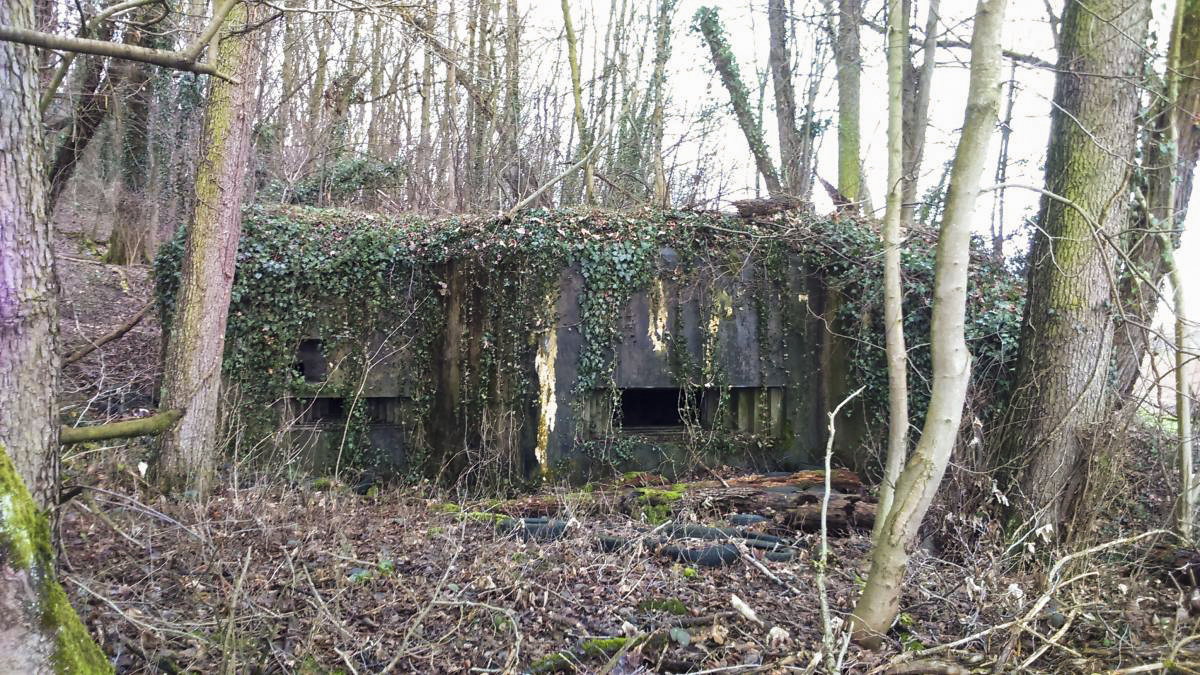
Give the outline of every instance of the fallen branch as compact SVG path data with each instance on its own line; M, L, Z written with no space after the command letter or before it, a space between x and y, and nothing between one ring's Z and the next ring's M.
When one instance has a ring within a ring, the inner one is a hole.
M96 340L64 357L62 365L67 365L77 362L102 346L123 336L142 321L154 303L148 302L132 316L112 331Z
M168 410L149 417L106 424L83 427L63 427L60 432L60 443L64 445L115 439L161 434L175 424L184 414L184 410Z
M885 671L885 675L970 675L970 670L952 662L930 659L926 659L900 664L895 664Z
M576 163L561 173L545 183L531 194L519 202L508 211L504 216L504 220L508 221L512 221L519 211L523 209L560 181L581 168L589 161L590 161L599 148L603 146L603 143L596 143L587 154Z

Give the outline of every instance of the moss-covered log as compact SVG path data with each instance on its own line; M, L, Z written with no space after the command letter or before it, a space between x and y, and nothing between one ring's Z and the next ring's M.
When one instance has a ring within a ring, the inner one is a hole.
M121 438L128 438L161 434L184 416L184 410L169 410L145 418L85 427L63 427L60 432L60 443L65 445Z
M2 445L0 445L0 673L111 673L112 669L105 656L88 634L55 577L48 519L38 509Z

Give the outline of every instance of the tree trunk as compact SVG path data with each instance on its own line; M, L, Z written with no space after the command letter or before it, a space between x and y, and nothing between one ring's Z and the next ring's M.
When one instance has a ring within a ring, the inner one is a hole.
M46 203L46 176L42 159L42 128L39 110L37 62L33 48L10 42L0 42L0 161L0 673L107 673L113 669L88 635L55 578L50 526L43 511L53 503L57 485L57 412L55 399L59 369L57 345L57 289ZM0 4L0 24L22 29L33 25L33 3L29 0L10 0Z
M1041 526L1047 524L1066 529L1078 504L1091 458L1083 434L1090 425L1101 420L1107 409L1107 386L1113 334L1111 269L1100 241L1115 237L1124 227L1138 103L1136 84L1142 68L1142 44L1149 16L1147 0L1100 0L1087 5L1068 3L1062 19L1059 60L1046 173L1046 190L1072 203L1044 195L1029 258L1028 294L1017 357L1017 372L1003 435L1002 459L1010 466L1019 466L1017 484L1022 494L1009 497Z
M889 401L888 444L883 477L880 486L876 537L878 537L892 503L895 484L900 475L908 450L908 416L907 357L903 327L903 291L901 281L901 218L904 169L903 165L904 109L904 72L908 60L907 53L908 30L906 13L901 0L891 0L888 4L887 59L888 63L888 188L882 235L884 246L884 315Z
M1169 50L1179 56L1179 68L1166 70L1164 81L1168 90L1174 89L1178 94L1158 99L1150 128L1143 143L1143 165L1146 176L1145 207L1137 211L1130 220L1126 245L1129 257L1137 269L1127 269L1121 280L1120 295L1121 308L1127 317L1118 324L1116 335L1117 392L1125 397L1134 390L1151 336L1149 329L1160 302L1159 289L1166 270L1160 233L1167 233L1175 246L1191 198L1196 163L1200 155L1200 129L1196 126L1200 115L1200 0L1178 0L1177 11L1181 12L1181 30L1172 33ZM1176 131L1175 144L1164 143L1164 135L1172 123ZM1168 157L1171 146L1178 158L1172 163ZM1168 199L1173 184L1174 200Z
M119 124L121 139L121 181L115 218L105 259L106 263L122 265L149 262L156 247L155 232L147 202L147 194L151 173L151 154L149 150L149 114L152 91L153 66L144 63L126 62L115 66L123 71L119 88ZM125 43L131 45L158 48L164 46L145 39L144 32L131 26L126 31ZM139 12L137 18L142 21L151 20L158 9Z
M768 0L768 14L770 41L768 64L771 71L780 148L781 181L790 195L802 196L805 192L803 183L810 165L807 148L796 126L796 107L788 39L787 11L784 0Z
M652 140L651 157L653 177L654 206L664 209L669 208L670 202L663 153L665 104L666 96L666 65L670 55L671 17L674 10L675 0L659 0L658 11L655 27L655 54L653 74L651 82L651 93L653 104L651 125L652 129Z
M73 174L79 160L110 111L109 90L113 83L105 79L107 59L99 56L89 56L84 59L76 77L78 84L75 90L75 103L71 111L71 121L69 129L64 132L54 152L49 169L50 182L47 203L47 213L52 214L59 198ZM97 38L103 40L111 38L111 24L106 23L101 29Z
M965 342L965 309L969 267L971 227L988 147L998 109L1001 56L1000 42L1005 0L979 0L975 16L969 91L962 135L955 155L953 173L937 248L931 330L933 386L921 438L896 485L893 504L874 544L868 581L850 619L853 638L867 646L876 648L897 614L904 573L923 518L935 494L947 466L957 437L970 376L970 355Z
M232 73L241 81L237 85L211 77L203 134L202 151L195 182L195 211L187 231L178 303L172 322L164 363L162 409L187 409L184 420L160 437L155 467L157 482L167 490L190 489L201 495L208 489L215 463L221 370L227 316L240 229L245 170L249 159L251 123L254 113L258 51L252 38L235 34L261 18L261 4L239 4L229 15L215 60L222 71Z
M729 95L736 118L749 146L759 174L763 177L768 193L773 196L782 192L780 179L768 152L758 121L750 106L750 94L742 79L716 10L709 7L701 7L694 16L693 25L700 32L709 48L713 64Z
M570 14L569 0L561 0L568 51L568 60L571 76L575 123L579 133L579 157L584 159L583 185L585 202L590 205L596 203L594 172L594 162L589 157L593 141L592 134L588 126L582 100L582 92L580 66L577 47L577 41Z
M0 672L29 674L72 673L104 674L113 672L110 663L87 632L56 578L51 533L48 519L35 502L5 450L5 444L0 440L0 505L0 531L6 535L0 538ZM5 46L0 44L0 71L10 71L12 61L3 53ZM5 75L0 73L0 98L6 100ZM0 9L0 21L11 18L4 9ZM36 77L31 66L30 77Z
M908 224L915 222L918 181L924 153L925 135L928 124L928 110L936 58L937 29L939 6L939 0L930 0L928 8L924 42L922 47L923 59L919 72L910 66L905 47L904 71L907 82L905 88L908 93L904 106L904 139L901 222Z
M51 231L47 211L45 174L41 153L43 133L38 107L36 60L33 48L9 42L0 42L0 135L0 444L5 445L20 478L28 486L39 509L53 504L57 483L57 419L56 396L59 374L57 311L58 283L54 268ZM28 28L34 19L31 0L0 3L0 24Z
M861 198L862 168L860 158L860 83L861 67L860 44L860 26L862 19L862 0L839 0L837 37L834 49L838 83L838 191L853 203Z

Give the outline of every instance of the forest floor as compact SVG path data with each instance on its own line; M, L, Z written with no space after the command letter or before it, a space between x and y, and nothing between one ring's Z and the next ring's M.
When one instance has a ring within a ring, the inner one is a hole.
M86 487L59 511L61 576L71 600L120 673L193 672L407 673L523 671L537 667L585 672L786 672L819 669L823 630L815 573L819 536L794 532L796 558L775 563L750 550L730 566L711 568L670 560L636 543L654 528L607 503L581 503L563 486L548 486L541 494L570 525L556 541L525 540L478 513L504 512L503 502L453 502L427 486L385 488L366 496L329 481L248 475L227 465L216 493L202 503L167 499L150 488L140 471L149 446L137 442L68 449L63 461L66 483ZM1161 540L1139 535L1166 521L1170 500L1169 466L1138 442L1128 458L1128 491L1104 507L1093 538L1096 548L1084 555L1056 549L1036 539L1006 549L986 517L936 505L923 546L914 551L897 622L879 652L848 646L839 658L846 672L937 673L1016 671L1091 672L1174 665L1178 672L1200 672L1200 605L1166 575L1151 546ZM75 350L137 312L151 297L149 266L105 266L90 235L65 227L58 250L62 285L61 332L64 351ZM128 334L64 370L65 416L95 421L148 414L158 369L159 329L153 311ZM832 538L826 592L836 630L856 598L867 569L868 532ZM719 525L701 505L686 503L673 518ZM630 538L636 545L607 553L596 547L600 533Z

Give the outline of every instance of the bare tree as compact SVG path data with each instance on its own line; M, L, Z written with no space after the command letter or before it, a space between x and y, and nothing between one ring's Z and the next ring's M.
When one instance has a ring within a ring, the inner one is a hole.
M865 645L876 647L896 616L905 569L922 520L945 473L958 433L971 370L971 358L965 340L966 293L969 270L971 223L980 189L980 182L998 107L1001 60L1000 39L1006 0L981 0L977 5L972 43L971 76L962 134L956 151L950 187L938 242L931 328L933 387L921 437L896 485L893 505L874 543L868 580L851 616L851 630L856 640Z
M896 481L904 464L908 448L908 412L907 357L903 324L903 291L901 283L900 252L902 237L901 217L903 184L904 130L904 67L907 62L907 14L901 0L891 0L888 4L888 147L888 189L883 227L884 257L884 316L889 400L888 443L883 477L880 486L875 532L877 538L881 533L891 506Z

